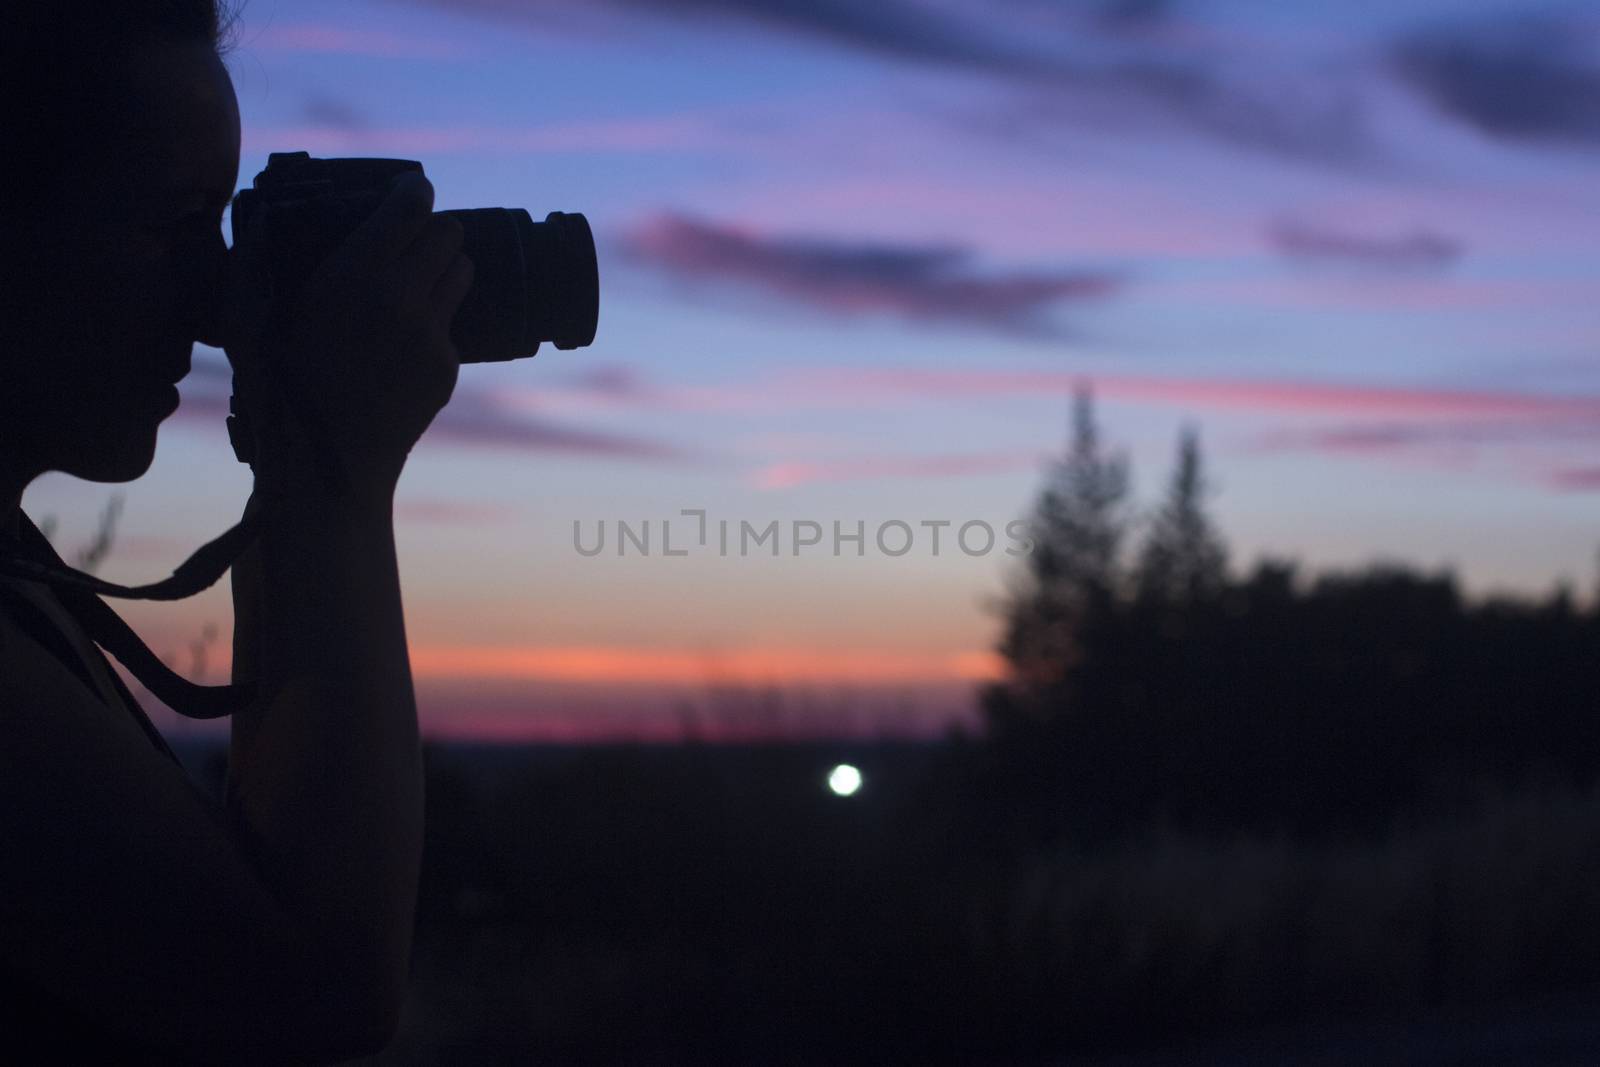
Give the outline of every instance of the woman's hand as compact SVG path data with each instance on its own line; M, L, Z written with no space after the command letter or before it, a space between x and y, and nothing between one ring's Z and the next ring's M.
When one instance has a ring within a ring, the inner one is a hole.
M294 485L316 477L314 450L331 453L350 490L363 497L389 498L411 448L450 396L458 376L459 355L450 337L450 323L473 281L473 263L461 252L463 233L455 219L432 215L433 186L420 172L402 174L378 209L312 273L290 307L269 307L264 296L271 291L265 266L274 229L270 209L260 210L232 256L227 353L236 370L257 438L256 472L265 465Z

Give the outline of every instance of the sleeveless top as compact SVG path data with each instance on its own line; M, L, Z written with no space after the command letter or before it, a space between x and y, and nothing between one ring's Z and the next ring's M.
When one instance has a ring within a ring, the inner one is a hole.
M140 1048L58 998L10 971L7 961L0 959L0 1062L32 1065L155 1064L179 1065L185 1062L171 1052ZM30 580L0 576L0 612L72 672L112 713L132 715L155 746L177 762L177 758L104 656L44 585Z

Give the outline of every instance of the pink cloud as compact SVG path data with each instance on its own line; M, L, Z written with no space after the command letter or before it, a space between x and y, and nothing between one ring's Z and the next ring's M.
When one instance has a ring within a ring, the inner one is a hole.
M1592 181L1564 174L1534 177L1500 174L1418 188L1410 185L1341 187L1296 207L1296 217L1316 219L1322 225L1355 232L1374 233L1417 228L1446 231L1459 238L1476 253L1547 256L1554 252L1591 252L1600 229L1594 217L1595 191Z
M1304 222L1283 220L1269 228L1268 239L1277 250L1290 257L1344 263L1357 266L1387 269L1415 269L1440 268L1453 263L1461 257L1463 249L1460 241L1430 230L1420 229L1396 235L1375 236L1308 224Z
M1583 308L1592 304L1595 287L1592 281L1569 279L1441 278L1374 274L1367 277L1333 277L1265 278L1237 280L1152 282L1143 288L1147 298L1167 300L1176 297L1212 305L1223 302L1251 307L1319 310L1352 308L1374 310L1427 311L1477 311L1493 309L1545 309L1555 307Z
M464 125L396 127L368 127L339 123L280 126L248 126L244 131L245 152L305 150L315 155L390 153L413 157L442 154L644 153L699 150L720 147L726 138L701 117L689 116L564 122L531 127L499 127Z
M1600 419L1600 396L1540 394L1515 390L1473 390L1268 379L1106 375L1072 371L976 370L813 368L750 381L686 386L651 381L627 365L610 365L537 390L512 388L495 391L494 403L508 410L620 409L752 412L803 408L868 409L920 399L964 398L974 396L1069 396L1079 384L1091 384L1099 396L1133 402L1226 410L1353 417L1563 422L1584 423ZM1487 432L1481 425L1472 429L1480 435ZM1380 431L1361 426L1365 435Z
M1600 465L1589 467L1567 468L1552 472L1549 477L1550 483L1556 488L1569 491L1600 491Z
M1258 450L1305 450L1371 457L1397 457L1442 468L1460 469L1477 465L1483 449L1569 448L1600 440L1600 396L1546 396L1509 390L1456 390L1301 382L1081 375L1065 372L901 371L836 372L825 374L829 386L857 398L876 396L885 398L1066 395L1082 381L1092 384L1098 396L1132 402L1288 416L1335 416L1349 421L1326 428L1295 427L1263 434L1254 443ZM755 486L771 489L817 482L872 478L950 477L1024 469L1040 462L1041 456L1012 453L976 456L893 458L867 456L853 459L790 461L763 467L752 476ZM1579 470L1563 472L1552 480L1563 489L1600 488L1600 474Z
M613 364L536 387L503 386L494 390L493 402L504 410L565 413L613 410L744 413L809 407L824 408L870 408L879 404L873 397L844 395L816 383L754 381L747 383L681 384L650 381L631 367Z
M508 448L513 450L586 454L594 456L651 461L680 461L689 459L688 453L667 443L634 436L563 425L519 415L504 409L497 403L493 392L458 390L429 428L428 439L472 446Z
M303 52L413 59L460 59L472 54L473 50L463 44L434 37L401 34L368 27L346 27L315 23L299 23L242 30L239 39L241 48L283 52Z
M1047 460L1046 454L1040 451L1013 452L923 457L864 457L827 461L801 461L777 463L762 468L751 477L752 484L759 489L785 489L811 483L890 478L952 478L1034 469Z
M431 498L410 498L396 501L394 507L395 518L407 522L477 526L485 524L507 522L517 517L515 509L500 505L471 503Z
M1337 452L1385 452L1436 446L1461 448L1488 444L1501 445L1554 442L1593 442L1600 439L1600 420L1588 418L1570 421L1537 419L1472 422L1432 422L1351 424L1311 430L1285 430L1262 435L1257 444L1264 450L1289 450L1304 449Z
M1103 271L1072 269L992 271L980 269L974 249L965 246L757 232L745 227L668 214L631 229L621 247L630 258L682 280L745 284L830 315L851 316L866 313L888 313L920 321L954 322L1009 331L1056 332L1045 314L1061 304L1104 301L1122 288L1121 278Z
M1423 427L1411 425L1379 424L1370 426L1354 426L1307 432L1289 431L1267 435L1259 443L1266 450L1312 449L1330 451L1379 452L1402 448L1409 448L1432 439Z
M1168 188L1124 175L1117 180L1077 173L1043 184L1008 175L955 173L934 167L915 174L885 175L876 173L825 175L814 181L749 183L717 190L719 203L726 202L739 217L760 219L794 229L806 229L846 219L887 239L926 240L930 233L979 244L990 253L1022 256L1251 257L1260 255L1260 243L1249 216L1228 217L1215 205L1198 212L1192 200L1172 196ZM879 129L906 124L903 116L875 116ZM973 204L1004 204L1005 210L974 214Z
M1507 390L1462 390L1270 380L1090 375L1065 371L950 371L901 369L881 371L834 370L826 377L833 387L890 396L943 396L1069 394L1077 385L1088 382L1101 397L1192 407L1286 413L1312 413L1366 416L1587 419L1600 418L1600 397L1561 397Z
M423 441L470 447L507 449L528 452L550 452L652 462L688 462L699 458L671 443L636 436L586 428L519 413L493 390L458 388L450 401L431 424ZM226 394L208 389L190 389L168 423L193 424L222 428L230 406Z

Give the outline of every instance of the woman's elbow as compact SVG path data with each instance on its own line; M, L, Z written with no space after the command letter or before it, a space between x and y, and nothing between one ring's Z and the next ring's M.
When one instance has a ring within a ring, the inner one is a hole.
M331 967L319 977L325 989L327 1011L318 1013L317 1027L330 1046L324 1051L334 1055L334 1061L377 1055L390 1044L398 1031L409 984L409 968L403 964L396 965L391 958L376 963L371 955L364 955L340 968ZM343 973L349 978L330 981L330 976Z
M389 1046L398 1032L408 986L408 968L375 964L373 954L328 951L338 940L330 938L319 947L322 951L303 954L297 974L284 983L294 993L254 1004L246 1026L227 1029L220 1058L216 1048L208 1049L206 1058L241 1064L331 1064L376 1055Z

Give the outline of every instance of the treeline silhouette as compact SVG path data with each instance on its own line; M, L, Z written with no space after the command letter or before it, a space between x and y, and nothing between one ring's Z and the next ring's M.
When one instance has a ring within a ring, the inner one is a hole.
M1032 515L1036 549L1008 592L1001 649L1009 676L983 693L990 796L1013 814L1012 832L1034 842L1112 839L1154 822L1182 829L1315 837L1368 836L1405 817L1460 811L1488 789L1591 785L1600 769L1600 613L1559 589L1543 600L1469 599L1451 573L1425 574L1386 564L1353 573L1306 576L1294 563L1265 561L1240 578L1230 574L1224 545L1206 511L1207 484L1197 432L1185 430L1165 500L1142 522L1129 505L1127 460L1105 447L1087 390L1075 399L1071 446L1050 471Z

